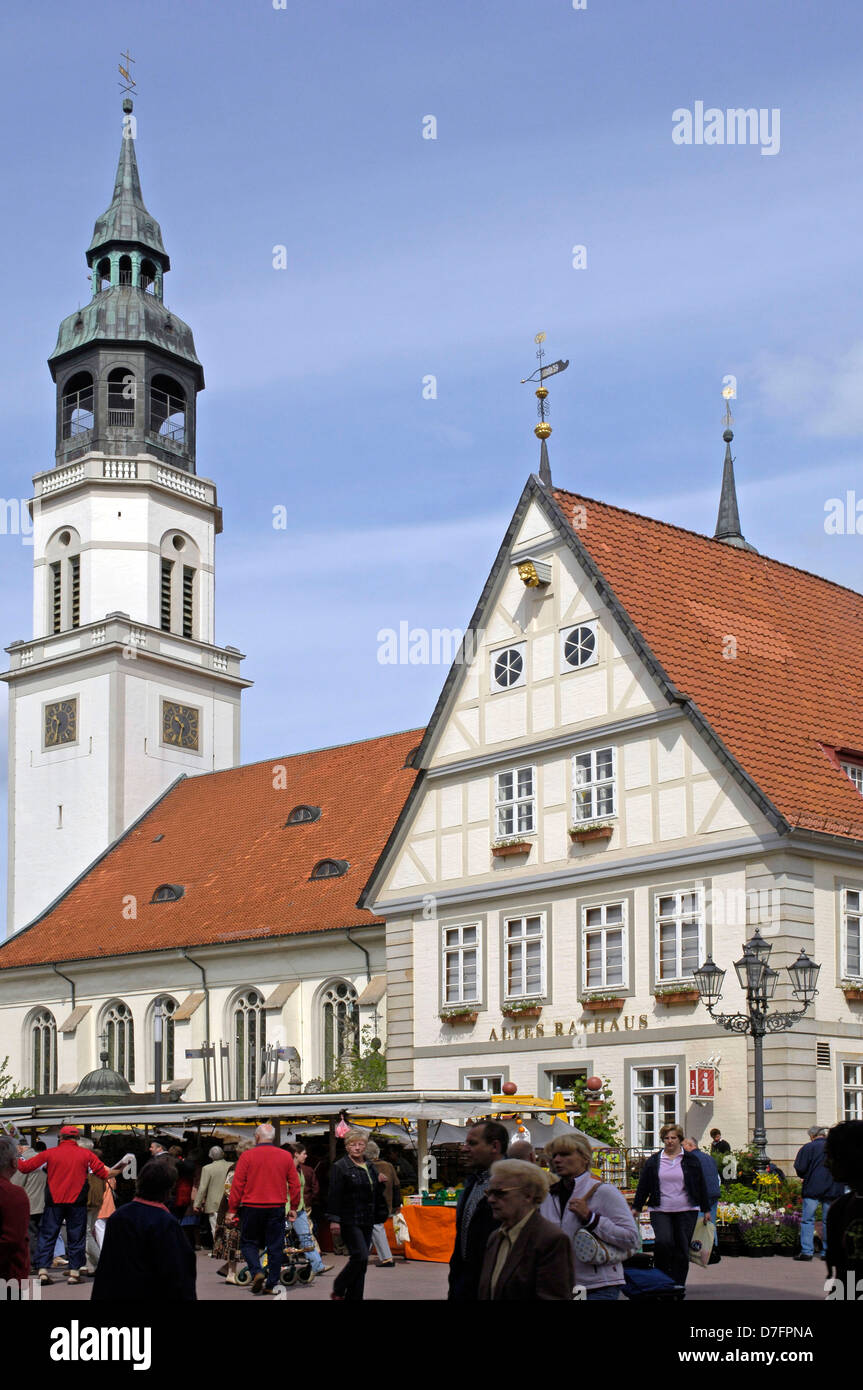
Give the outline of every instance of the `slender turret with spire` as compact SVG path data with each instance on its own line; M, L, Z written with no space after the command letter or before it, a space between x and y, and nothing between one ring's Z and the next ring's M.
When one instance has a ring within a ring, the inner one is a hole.
M741 530L732 455L730 446L734 436L731 428L732 418L730 407L730 396L723 391L726 401L726 413L723 437L726 447L724 461L721 495L714 538L726 544L742 549L754 551L754 547L747 542Z

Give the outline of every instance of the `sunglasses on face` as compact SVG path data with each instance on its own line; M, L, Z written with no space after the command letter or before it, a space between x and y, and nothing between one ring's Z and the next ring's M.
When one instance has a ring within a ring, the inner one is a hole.
M489 1188L487 1191L487 1197L499 1197L519 1189L509 1188Z

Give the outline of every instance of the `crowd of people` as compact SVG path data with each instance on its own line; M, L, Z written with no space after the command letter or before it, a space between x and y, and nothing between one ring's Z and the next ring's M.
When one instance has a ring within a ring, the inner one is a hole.
M316 1276L330 1273L316 1235L325 1226L336 1250L347 1255L329 1294L333 1301L361 1301L371 1251L382 1268L394 1268L384 1223L401 1209L400 1150L385 1158L363 1128L349 1129L343 1137L344 1154L331 1164L325 1153L314 1165L303 1140L276 1146L273 1126L262 1123L251 1140L210 1148L208 1156L158 1136L151 1141L131 1193L122 1191L130 1155L109 1165L74 1125L63 1126L56 1147L27 1145L0 1134L0 1279L53 1281L59 1257L70 1285L93 1274L93 1300L183 1301L196 1299L196 1251L209 1244L227 1284L245 1283L254 1295L274 1295L285 1263L298 1255ZM683 1297L696 1221L715 1215L719 1187L716 1162L675 1124L661 1129L662 1148L644 1162L631 1206L617 1187L594 1176L591 1143L579 1132L554 1138L538 1156L525 1138L511 1143L507 1129L495 1120L469 1126L464 1147L469 1172L457 1205L448 1297L453 1302L551 1300L615 1301L625 1289L628 1264L640 1250L639 1215L647 1208L655 1239L653 1264ZM826 1131L813 1127L794 1164L804 1183L800 1259L811 1259L815 1212L821 1206L828 1272L840 1278L863 1275L863 1121L850 1121ZM718 1131L711 1132L713 1156L729 1152ZM65 1233L65 1257L56 1255L61 1232Z

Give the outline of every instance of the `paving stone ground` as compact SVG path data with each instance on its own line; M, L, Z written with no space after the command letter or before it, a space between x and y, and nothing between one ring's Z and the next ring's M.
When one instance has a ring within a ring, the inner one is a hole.
M780 1256L764 1259L726 1258L718 1265L703 1269L691 1266L687 1289L687 1302L769 1301L798 1302L824 1302L824 1263L817 1259L808 1264ZM394 1269L379 1269L370 1264L366 1282L366 1299L374 1301L444 1301L447 1288L447 1266L397 1258ZM226 1285L216 1273L219 1264L202 1252L197 1256L197 1287L199 1300L270 1304L271 1299L254 1297L247 1288ZM306 1287L298 1286L285 1291L285 1301L292 1303L328 1301L334 1277L345 1261L334 1255L325 1259L334 1266L332 1274L322 1276ZM89 1301L93 1281L85 1280L77 1287L70 1287L58 1277L58 1283L42 1290L42 1302Z

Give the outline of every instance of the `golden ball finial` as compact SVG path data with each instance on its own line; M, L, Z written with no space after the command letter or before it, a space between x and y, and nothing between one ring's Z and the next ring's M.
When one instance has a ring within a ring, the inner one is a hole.
M541 440L546 440L552 434L552 427L546 422L542 422L535 427L534 432L537 438Z
M547 397L549 393L547 388L540 386L535 393L538 399L543 400Z

